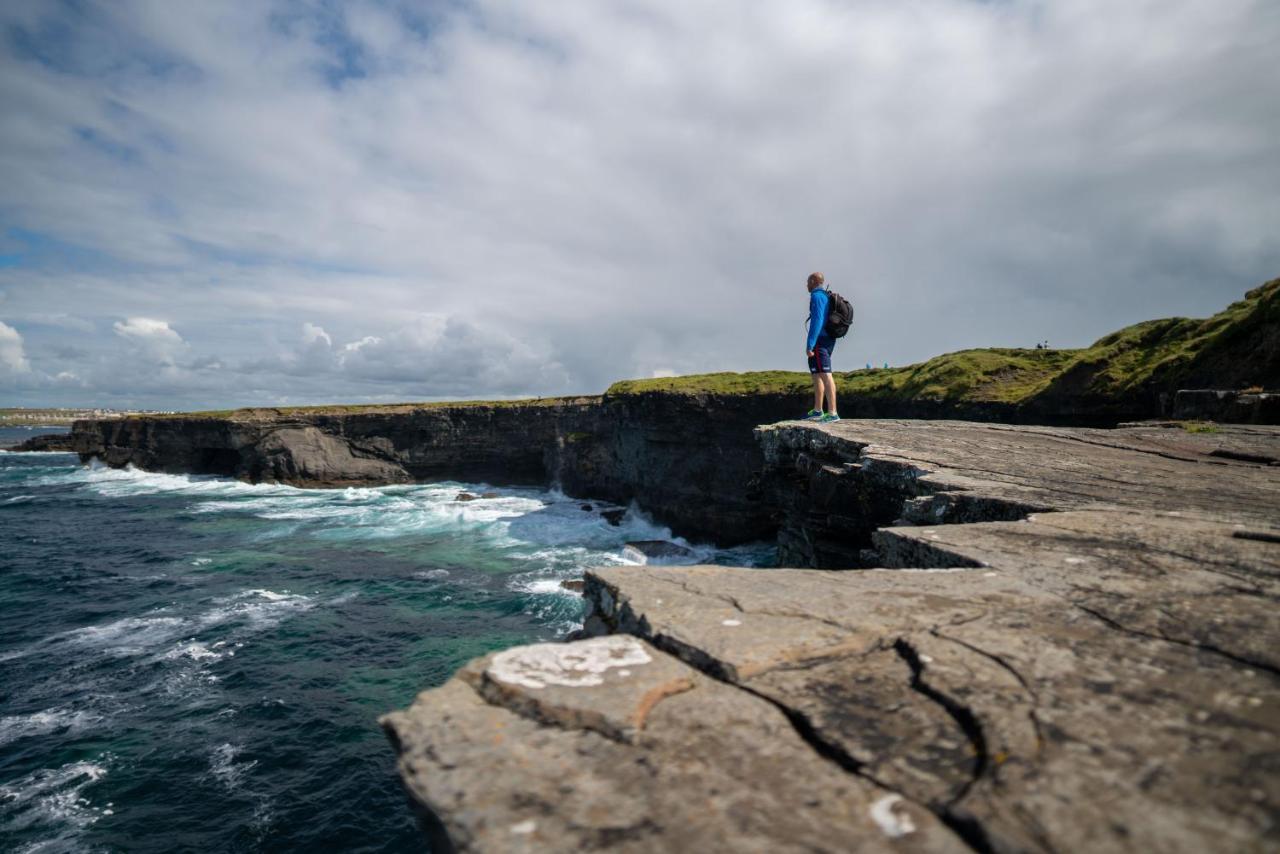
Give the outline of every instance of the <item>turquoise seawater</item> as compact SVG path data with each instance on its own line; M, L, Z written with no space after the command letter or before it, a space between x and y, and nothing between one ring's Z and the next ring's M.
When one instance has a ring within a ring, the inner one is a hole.
M365 489L315 490L81 466L72 454L0 454L0 851L418 851L423 847L395 775L393 754L375 720L380 713L407 705L419 690L439 684L467 659L507 645L560 638L581 621L581 600L558 584L592 566L624 563L624 541L671 537L633 508L616 527L599 515L608 505L565 497L550 490L447 483ZM773 550L767 545L723 550L692 544L702 562L768 564ZM22 440L31 432L0 429L0 446ZM460 490L498 496L458 503Z

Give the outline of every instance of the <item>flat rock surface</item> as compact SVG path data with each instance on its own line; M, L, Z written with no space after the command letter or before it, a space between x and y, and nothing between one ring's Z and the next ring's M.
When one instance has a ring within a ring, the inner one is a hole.
M1109 431L882 421L773 426L759 430L767 464L810 474L791 476L796 488L814 490L812 473L854 485L798 501L840 501L865 480L900 519L871 532L876 568L862 570L746 569L715 566L620 566L592 570L585 579L589 630L609 633L573 644L524 647L482 659L385 722L400 747L402 775L427 824L448 844L475 850L926 850L956 846L981 851L1275 851L1280 841L1280 469L1269 463L1280 447L1280 431L1256 427L1201 434L1154 424ZM824 507L822 513L857 517L860 507Z
M534 851L839 851L886 848L903 852L964 851L964 844L929 812L864 778L849 775L832 762L817 758L774 705L710 678L640 640L622 635L568 643L520 647L478 660L441 688L423 692L407 711L385 716L382 722L399 748L401 773L412 797L427 813L424 822L436 850ZM434 827L432 815L444 817L444 827Z
M919 492L954 492L1057 510L1122 508L1133 510L1188 512L1207 518L1280 526L1280 468L1268 463L1280 457L1280 427L1222 425L1207 434L1156 425L1127 426L1115 430L1018 426L961 422L872 420L818 426L787 422L757 429L767 453L779 444L820 453L828 453L862 465L880 466L919 477Z

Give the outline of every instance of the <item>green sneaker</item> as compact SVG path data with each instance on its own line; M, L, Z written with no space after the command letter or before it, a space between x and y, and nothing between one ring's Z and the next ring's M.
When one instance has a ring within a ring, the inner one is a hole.
M812 421L819 421L824 417L824 413L822 411L811 408L801 420Z
M828 413L820 416L817 420L821 423L830 423L837 422L841 420L839 415L835 413Z

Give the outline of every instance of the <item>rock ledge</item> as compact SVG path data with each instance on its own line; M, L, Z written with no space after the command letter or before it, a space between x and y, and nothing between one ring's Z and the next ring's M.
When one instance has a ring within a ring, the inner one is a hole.
M1146 424L1108 431L877 421L820 426L787 423L759 429L767 490L780 510L783 553L821 563L849 555L865 570L741 569L714 566L608 567L588 573L585 592L598 638L508 650L478 661L383 722L399 749L402 778L436 845L443 850L691 850L1266 851L1280 842L1280 506L1280 429L1225 427L1210 435Z

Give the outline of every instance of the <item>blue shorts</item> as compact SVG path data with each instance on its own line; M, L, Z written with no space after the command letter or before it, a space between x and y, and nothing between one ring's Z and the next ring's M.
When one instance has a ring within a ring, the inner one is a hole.
M811 374L832 372L831 355L835 345L835 340L826 335L819 335L814 347L814 355L808 358L809 370Z

